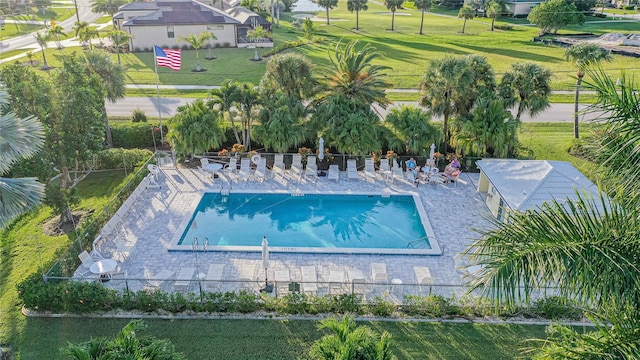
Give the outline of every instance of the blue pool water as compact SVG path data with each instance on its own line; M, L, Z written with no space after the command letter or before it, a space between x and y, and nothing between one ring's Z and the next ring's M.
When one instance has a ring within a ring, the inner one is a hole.
M278 248L388 249L431 249L425 229L412 195L395 195L386 197L371 195L314 195L294 196L287 194L257 194L235 193L225 195L205 192L177 245L191 245L195 237L201 245L206 237L210 247L239 247L248 246L259 247L263 236L267 236L271 249Z

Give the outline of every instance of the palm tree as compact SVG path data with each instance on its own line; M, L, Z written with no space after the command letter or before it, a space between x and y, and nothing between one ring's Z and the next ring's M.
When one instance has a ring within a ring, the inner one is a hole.
M32 51L30 51L26 53L26 55L29 61L31 66L34 66L33 59L34 55Z
M551 71L535 63L525 62L527 63L514 63L509 71L505 72L499 87L499 92L505 102L505 106L509 108L518 103L515 119L520 122L521 115L527 111L531 116L538 114L549 107L549 97L551 93L551 88L550 83L552 75Z
M572 62L578 67L576 88L574 104L574 137L579 139L579 123L578 119L579 111L579 94L582 81L585 74L585 70L591 66L596 65L603 61L610 61L612 58L608 51L595 44L583 42L570 47L565 50L565 56L567 60Z
M393 108L386 118L385 121L392 125L394 130L397 132L404 144L404 152L418 154L428 148L430 144L436 142L442 135L430 124L431 114L415 107L409 106L404 106L400 108Z
M465 29L467 20L472 19L475 17L475 11L472 7L468 5L464 5L459 11L458 16L458 18L463 18L464 20L463 27L461 33L464 34Z
M371 360L392 360L396 359L391 350L391 335L384 331L380 336L366 326L357 326L353 318L349 316L344 316L342 320L335 318L328 318L320 321L318 328L327 330L331 333L324 336L313 344L310 351L311 358L317 360L350 360L354 359Z
M120 56L121 50L124 45L128 44L131 39L132 39L132 35L124 31L118 30L112 30L106 34L106 37L109 38L116 49L117 53L118 64L121 64L121 60Z
M640 228L640 192L637 185L640 180L640 169L636 166L625 166L619 175L619 165L640 162L640 118L639 97L635 95L633 82L621 77L621 88L600 69L586 71L593 80L585 82L586 87L597 92L597 103L592 106L591 111L608 114L602 121L603 127L598 130L603 136L593 154L604 154L601 162L604 172L609 175L603 185L607 194L616 196L613 200L591 199L579 193L577 200L558 200L526 213L512 213L508 222L496 222L493 229L485 232L469 251L473 261L485 265L473 285L501 307L529 301L533 295L551 285L556 293L591 308L595 308L592 320L598 324L596 330L584 332L561 326L550 327L551 336L537 354L537 358L614 358L619 359L638 358L638 333L640 329L640 314L637 309L640 304L640 276L638 261L640 254L640 239L637 235ZM627 146L622 149L618 148L621 142Z
M497 18L501 16L502 10L502 5L498 1L492 0L487 4L486 11L486 15L492 19L491 26L491 31L494 31L494 27L495 21Z
M99 36L98 30L92 27L90 27L88 23L85 22L75 23L74 29L75 35L82 41L83 45L88 43L90 49L92 49L92 44L91 40L94 38Z
M258 117L260 124L254 127L254 132L255 138L263 144L265 148L279 153L286 152L291 148L296 148L306 140L307 129L305 121L308 112L304 105L298 100L282 93L278 93L273 97L267 97Z
M397 9L401 7L404 2L404 0L385 0L384 3L387 9L391 11L392 15L392 22L391 31L394 31L394 27L395 13Z
M457 113L459 108L458 104L463 101L468 102L465 98L465 95L470 88L475 76L469 65L468 61L464 58L445 56L444 58L431 61L423 78L420 87L421 91L419 101L420 105L424 106L432 111L435 116L443 116L443 126L444 144L448 145L450 136L449 123L449 118Z
M299 100L306 99L314 95L317 89L318 83L313 73L314 66L306 56L296 53L287 53L272 56L267 63L265 72L260 82L259 88L265 97L269 97L278 92L282 92L289 97Z
M124 0L91 0L92 11L96 13L104 13L109 14L109 16L113 18L114 14L116 14L121 6L129 2L130 1ZM114 27L115 29L115 22Z
M172 125L168 137L174 149L181 154L195 154L202 153L221 146L224 139L224 132L220 125L222 118L219 112L208 107L202 99L197 99L194 102L178 107L176 115L172 118Z
M330 95L343 94L362 104L369 106L375 101L384 108L391 103L386 97L385 91L390 85L383 79L386 75L382 72L390 68L383 65L372 63L383 54L368 43L358 51L359 40L352 40L346 46L342 46L342 40L337 43L333 55L329 54L331 67L324 69L325 98Z
M422 35L423 33L424 15L425 11L429 10L431 8L432 4L432 0L414 0L414 5L417 9L421 11L421 18L420 29L419 34Z
M254 42L254 46L255 50L254 55L254 61L258 61L261 60L258 54L258 41L265 38L270 39L272 35L269 31L265 30L262 26L258 26L254 29L247 32L247 39Z
M19 118L13 111L0 115L0 151L2 155L0 162L0 176L6 175L17 160L28 158L39 152L44 142L44 130L40 121L36 117ZM8 225L9 221L39 204L44 196L44 185L40 183L34 178L10 178L0 177L0 197L2 205L0 209L0 229ZM0 90L0 108L8 105L8 96L5 90Z
M329 11L334 8L338 6L338 0L317 0L317 5L323 8L325 8L326 12L326 25L330 25Z
M52 26L51 26L47 32L47 37L49 38L53 38L55 39L58 50L61 50L63 47L60 41L61 36L67 37L64 31L64 28L57 24L56 24Z
M212 34L208 31L204 31L197 35L195 34L190 34L186 36L179 36L177 40L179 41L183 41L188 43L195 49L197 62L195 71L199 72L202 71L201 66L199 60L199 55L198 51L206 42L212 38Z
M73 29L75 36L78 37L80 33L84 31L84 29L89 27L89 23L85 21L79 21L74 24Z
M126 89L125 82L125 69L119 64L114 64L108 54L102 51L88 51L83 57L84 62L89 73L93 73L99 75L103 82L106 92L106 99L112 103L124 98ZM106 107L102 107L102 113L105 123L105 130L108 147L113 147L112 135L106 110Z
M242 113L242 134L243 144L247 151L251 150L251 133L253 121L255 116L254 112L261 103L259 93L253 84L245 82L238 85L236 100L236 104L240 109Z
M239 91L239 83L229 80L225 80L220 88L211 90L209 94L210 96L207 106L211 108L218 107L218 109L231 123L235 138L237 143L242 143L235 123L235 117L230 113L238 97Z
M41 69L49 69L49 67L46 59L46 55L44 50L48 47L47 43L49 40L49 36L44 33L37 32L34 36L38 44L41 48L41 53L42 51L44 65Z
M368 10L368 6L367 4L368 0L347 0L347 7L348 11L352 12L356 11L356 30L359 30L359 12Z

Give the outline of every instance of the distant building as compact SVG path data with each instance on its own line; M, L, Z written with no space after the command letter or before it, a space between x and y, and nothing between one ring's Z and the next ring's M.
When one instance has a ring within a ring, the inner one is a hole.
M156 0L148 2L132 2L119 7L119 13L114 16L114 23L118 28L131 34L133 38L129 43L131 51L150 51L154 45L168 48L188 46L187 42L177 42L178 37L208 31L215 35L216 40L211 40L211 46L226 47L247 47L254 44L246 39L247 31L261 25L265 30L272 31L271 23L259 15L245 8L239 7L233 7L222 10L195 0ZM273 47L273 42L269 38L259 42L262 47Z
M485 202L494 216L499 220L506 220L509 212L532 210L547 202L557 201L561 202L567 199L577 199L577 193L585 193L598 202L600 201L598 189L595 185L570 163L559 161L534 160L492 159L484 159L476 162L477 167L481 170L478 186L478 191L487 194Z
M522 15L526 15L530 13L532 8L537 5L543 1L528 1L512 0L506 2L505 5L507 8L509 13L515 16Z

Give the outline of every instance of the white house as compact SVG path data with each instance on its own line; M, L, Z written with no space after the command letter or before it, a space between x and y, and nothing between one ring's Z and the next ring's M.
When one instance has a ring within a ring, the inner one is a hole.
M176 47L189 46L184 42L177 42L178 37L209 31L217 38L211 41L211 46L235 47L246 47L254 44L245 38L248 31L260 25L266 30L271 31L271 23L260 16L244 8L238 7L222 10L195 0L155 0L147 2L132 2L119 7L119 13L114 16L114 22L118 28L131 34L133 38L129 43L131 51L150 51L154 45L165 47ZM273 47L272 40L259 42L262 47Z
M484 159L475 163L481 171L478 186L478 192L487 193L486 203L493 215L500 220L505 220L509 211L525 211L540 207L543 203L555 200L560 201L577 198L576 192L584 193L599 202L599 194L597 186L588 179L570 163L559 161L537 160L489 159Z

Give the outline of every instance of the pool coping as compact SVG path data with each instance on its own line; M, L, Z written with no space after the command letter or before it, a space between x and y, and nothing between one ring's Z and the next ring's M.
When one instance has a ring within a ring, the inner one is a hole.
M234 193L265 194L285 194L293 196L316 195L370 195L377 196L408 195L413 197L415 206L430 244L431 249L388 248L325 248L303 247L285 247L269 246L269 252L277 253L336 254L416 255L442 255L442 250L434 232L419 194L412 191L394 191L387 188L379 192L328 191L296 191L274 190L235 190L229 191L230 195ZM189 223L193 214L205 193L222 193L218 191L212 191L208 189L200 192L200 194L186 209L187 213L172 236L168 251L181 251L258 252L263 251L259 243L254 246L207 246L179 245L178 243Z

